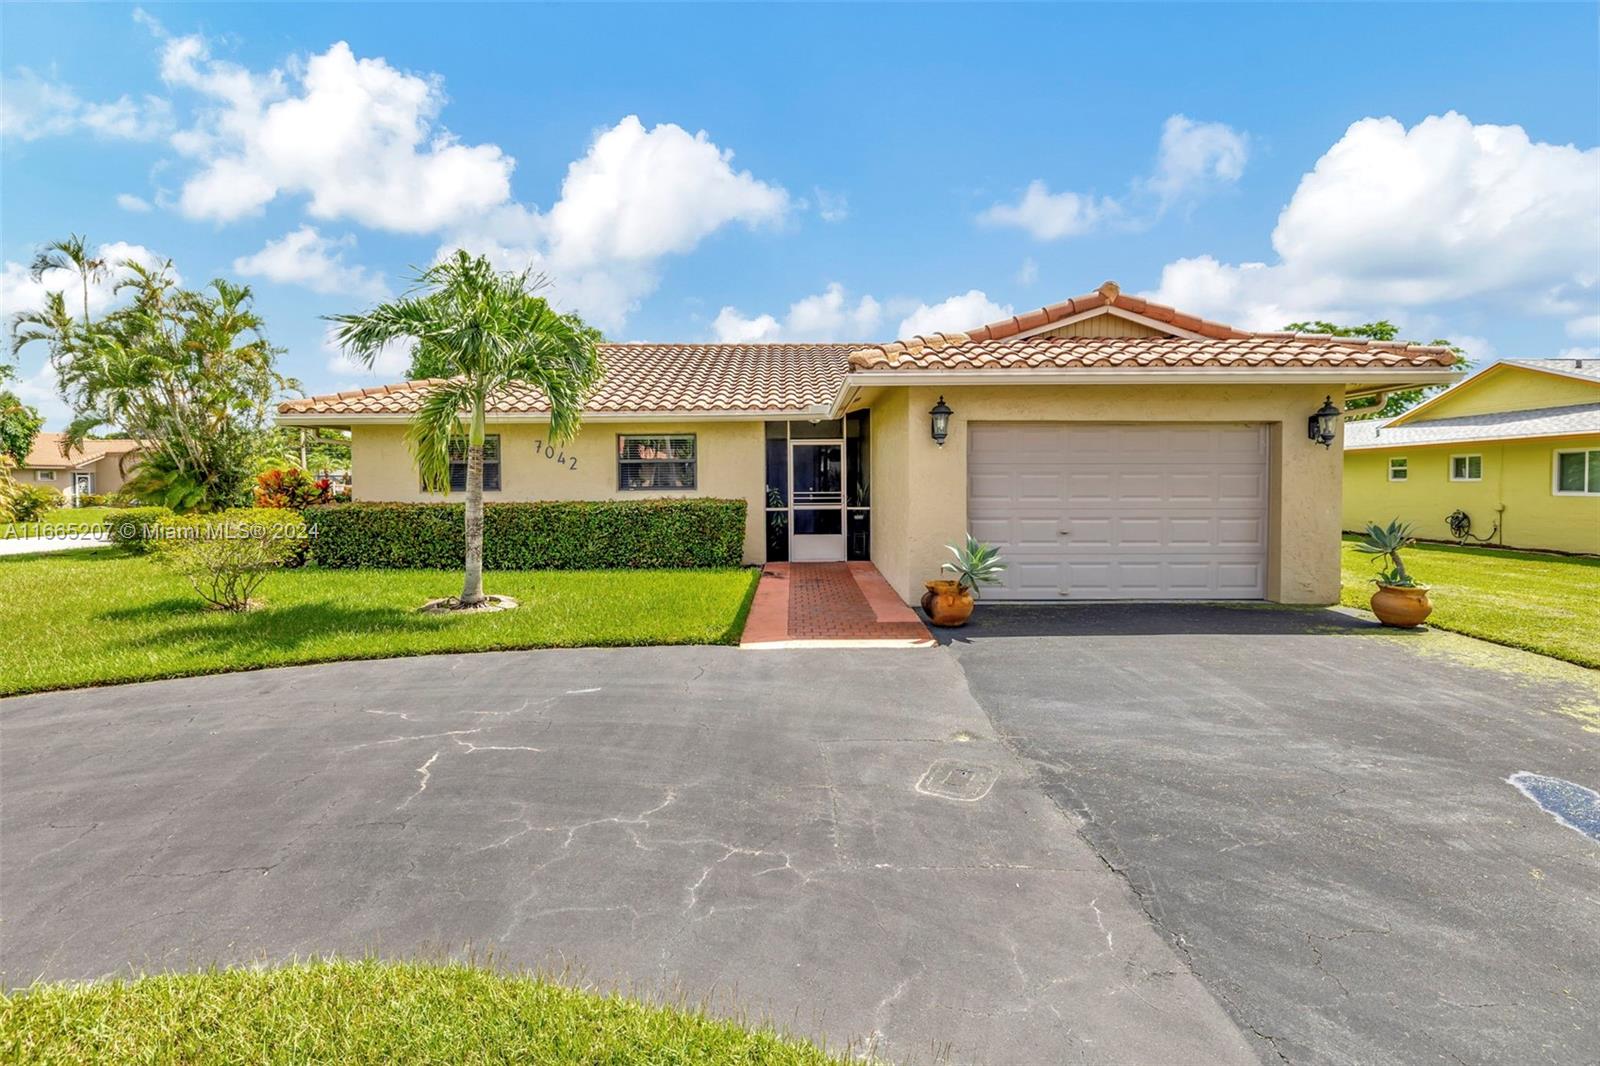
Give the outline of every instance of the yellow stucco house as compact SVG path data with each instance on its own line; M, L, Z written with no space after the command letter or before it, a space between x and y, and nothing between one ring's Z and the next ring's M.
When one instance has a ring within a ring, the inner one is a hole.
M1600 554L1600 360L1588 359L1504 360L1388 421L1350 422L1345 428L1344 527L1358 531L1369 521L1386 522L1396 517L1413 524L1421 538L1452 540L1449 518L1459 511L1468 517L1473 538L1510 547Z
M1244 332L1124 294L1109 281L1094 292L983 327L880 344L603 344L606 377L586 404L581 433L563 445L547 441L548 407L536 389L513 388L491 400L485 498L491 501L705 495L748 500L745 562L870 560L904 601L912 602L966 532L999 546L1009 562L1004 583L985 599L1235 599L1327 604L1338 599L1341 459L1337 407L1344 397L1454 380L1448 349L1320 336ZM351 432L353 493L355 500L427 501L403 438L429 382L409 382L290 401L280 406L280 425L343 427Z

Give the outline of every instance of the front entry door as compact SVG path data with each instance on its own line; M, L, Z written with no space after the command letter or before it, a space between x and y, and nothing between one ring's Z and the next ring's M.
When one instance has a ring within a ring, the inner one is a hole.
M844 441L792 441L791 446L792 486L790 560L797 562L843 561L846 557L846 541L844 527L843 471Z
M75 504L82 497L92 493L92 475L88 473L73 473L73 499Z

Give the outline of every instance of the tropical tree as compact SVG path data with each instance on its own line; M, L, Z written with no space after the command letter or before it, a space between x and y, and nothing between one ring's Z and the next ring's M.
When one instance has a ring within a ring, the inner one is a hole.
M30 266L30 277L37 282L42 281L45 274L53 270L66 270L79 275L82 293L82 322L89 322L89 294L93 284L105 280L110 266L106 260L89 252L87 237L72 233L65 239L51 242L38 250Z
M1382 406L1379 397L1360 397L1347 402L1346 409L1352 418L1388 418L1398 415L1421 401L1424 397L1445 387L1441 385L1392 392L1381 398ZM1292 322L1284 328L1290 332L1323 334L1342 337L1359 337L1382 341L1393 341L1400 333L1399 327L1385 319L1345 327L1324 320ZM1443 339L1434 339L1431 345L1449 347L1455 354L1455 368L1465 370L1471 365L1461 348Z
M36 409L27 405L11 390L0 388L0 457L9 457L16 465L21 465L32 447L33 442L45 421ZM15 376L14 366L0 363L0 385L4 385Z
M46 346L60 389L74 411L63 447L78 447L94 430L112 426L142 442L138 469L126 488L134 495L181 510L212 510L246 501L274 398L296 383L276 373L275 360L281 350L269 345L249 287L218 279L199 291L178 288L169 262L153 267L127 260L114 265L121 276L115 290L132 295L127 304L97 319L74 319L61 292L50 292L41 310L18 314L13 321L13 353L35 342Z
M408 443L427 489L448 493L451 446L464 447L466 461L465 550L463 591L455 605L470 609L486 603L482 579L483 519L483 464L487 405L496 392L516 382L535 385L550 404L550 439L557 442L571 439L580 427L582 404L602 374L594 333L573 317L556 312L538 293L547 280L530 272L500 272L487 260L458 249L452 256L419 273L410 293L361 313L331 316L337 341L348 356L370 367L385 345L410 341L437 363L435 377L446 379L428 390L407 433Z

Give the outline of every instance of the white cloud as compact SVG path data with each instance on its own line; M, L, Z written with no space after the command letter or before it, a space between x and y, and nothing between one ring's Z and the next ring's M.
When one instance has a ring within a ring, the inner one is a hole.
M233 260L233 269L241 275L263 277L278 283L299 285L320 293L354 295L377 301L387 298L390 293L381 273L369 273L365 267L345 263L344 250L354 246L356 240L351 234L337 239L324 238L314 227L303 225L276 240L269 240L259 252Z
M1161 211L1189 195L1212 185L1234 183L1242 177L1248 158L1248 136L1220 122L1196 122L1181 114L1169 116L1163 126L1155 172L1144 185L1158 197Z
M1592 314L1579 317L1568 321L1565 327L1567 335L1575 339L1600 338L1600 314Z
M1600 359L1600 347L1571 347L1561 351L1558 357L1565 359L1578 359L1583 360Z
M129 212L140 213L147 213L152 210L152 205L144 199L136 195L127 193L121 193L116 196L115 201L118 207Z
M813 190L818 216L825 222L834 223L843 221L848 218L849 212L848 198L843 193L833 193L816 186Z
M390 342L379 351L370 369L346 355L335 340L335 327L331 325L324 332L322 346L328 370L335 374L364 379L369 382L375 380L392 382L401 379L410 367L413 342L409 340Z
M661 124L647 130L636 115L599 132L585 155L570 165L558 200L547 214L510 202L452 233L441 252L460 246L488 255L506 269L532 267L551 276L558 304L579 311L601 328L618 329L639 300L658 285L658 260L688 252L721 227L737 222L751 228L781 222L792 206L788 192L731 166L732 153L717 146L704 131L693 134L674 124Z
M779 341L808 342L867 341L876 336L883 318L883 307L869 294L852 303L841 284L831 282L823 292L800 299L792 304L781 322L769 313L746 318L731 306L723 307L713 322L713 334L718 341L729 343L749 343Z
M1113 199L1072 192L1051 193L1044 180L1033 180L1016 204L994 204L979 215L979 221L985 225L1022 228L1037 240L1053 240L1086 233L1120 212L1120 207Z
M967 331L992 322L1011 317L1014 313L1012 305L995 303L981 290L974 289L932 305L921 304L900 322L896 336L902 338L939 332Z
M33 373L14 380L8 386L24 404L35 408L44 418L46 427L52 429L65 428L72 420L72 409L59 393L55 374L49 363L45 362Z
M1487 366L1499 358L1498 348L1494 343L1485 337L1467 334L1459 334L1445 338L1447 342L1461 348L1469 361L1476 367ZM1432 338L1421 338L1425 340Z
M281 195L306 195L308 213L319 219L352 219L371 227L409 233L434 232L494 208L509 199L513 160L494 144L464 145L435 123L445 100L441 80L399 71L380 58L361 59L342 41L300 63L258 74L211 56L208 41L193 35L166 39L161 71L168 85L197 92L210 103L197 123L173 136L174 147L200 162L200 170L185 182L178 202L187 217L225 222L253 214Z
M1024 259L1016 274L1016 280L1019 285L1026 286L1034 284L1038 278L1038 267L1036 261L1030 257Z
M1220 122L1196 122L1179 113L1164 122L1153 174L1131 181L1128 193L1122 198L1070 191L1052 192L1044 179L1032 180L1016 203L996 203L978 215L981 225L1021 228L1036 240L1047 241L1080 235L1111 224L1134 228L1146 226L1177 204L1210 189L1240 180L1249 156L1247 135Z
M19 68L17 73L0 81L0 135L8 139L28 141L83 132L106 138L132 140L148 140L162 136L172 128L171 105L164 98L148 95L137 101L126 94L111 102L86 102L70 86L41 76L27 68Z
M1535 142L1518 126L1477 125L1455 112L1428 118L1409 129L1393 118L1367 118L1354 123L1301 181L1271 235L1278 261L1226 264L1206 255L1167 264L1153 299L1251 328L1276 328L1299 318L1343 319L1481 297L1568 316L1592 312L1600 298L1600 214L1594 210L1594 190L1600 187L1600 150Z

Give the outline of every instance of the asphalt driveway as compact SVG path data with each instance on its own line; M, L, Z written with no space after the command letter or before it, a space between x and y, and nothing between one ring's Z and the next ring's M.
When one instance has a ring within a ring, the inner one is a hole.
M747 651L700 648L499 653L298 668L0 700L0 967L8 984L333 952L408 956L470 953L769 1016L802 1033L916 1062L1600 1062L1600 845L1544 813L1504 779L1522 770L1600 788L1600 674L1446 634L1389 635L1337 611L1085 606L980 609L973 624L935 651Z
M1271 1061L1338 1063L1600 1063L1600 844L1548 816L1505 779L1532 771L1600 791L1600 673L1444 633L1386 634L1341 612L1207 607L1056 607L982 609L949 645L999 734L1029 762L1054 799L1083 818L1083 835L1135 886L1147 914Z
M730 647L506 653L328 665L0 700L1 964L7 984L315 954L489 954L493 960L767 1016L834 1046L871 1044L896 1062L1252 1062L1248 1041L1145 918L1127 884L1101 862L1023 764L998 740L947 651L742 651Z

